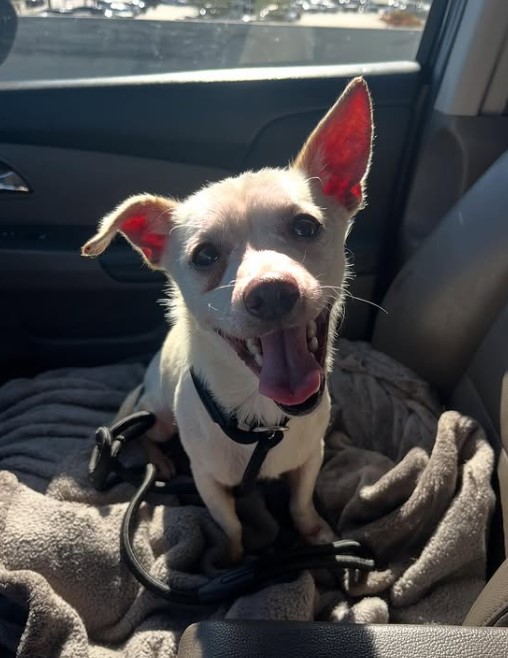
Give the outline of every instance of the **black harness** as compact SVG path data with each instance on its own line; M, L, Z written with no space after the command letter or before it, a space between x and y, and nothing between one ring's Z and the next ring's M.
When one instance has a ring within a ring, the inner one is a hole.
M197 588L184 589L171 586L156 579L147 572L134 552L133 543L137 514L141 503L152 494L197 495L194 481L187 479L176 478L168 482L158 480L156 467L148 462L143 473L136 467L125 467L119 459L120 452L132 440L140 437L155 424L155 415L146 411L138 411L109 427L99 427L96 432L96 441L89 464L89 480L96 490L101 491L121 481L127 481L137 488L124 516L121 531L121 546L122 554L129 568L140 584L153 593L175 604L206 605L224 601L260 588L268 583L280 582L291 578L301 570L317 568L333 570L352 569L358 572L374 570L376 564L364 547L356 541L344 540L321 546L308 546L247 558L241 566L227 571ZM259 425L246 429L240 428L236 417L226 415L217 404L204 384L191 369L191 376L198 395L211 418L231 440L243 445L256 445L244 473L239 490L240 495L247 495L254 487L268 452L281 442L288 428L288 417L281 426L271 428Z
M253 489L267 455L270 450L278 445L284 437L284 432L289 430L288 426L289 418L286 417L281 425L273 427L266 427L262 425L255 425L247 429L240 429L236 415L226 415L222 409L218 406L209 390L201 379L197 375L191 367L190 373L196 390L203 405L211 418L233 442L243 445L251 445L255 444L255 448L244 472L239 490L241 495L247 495Z

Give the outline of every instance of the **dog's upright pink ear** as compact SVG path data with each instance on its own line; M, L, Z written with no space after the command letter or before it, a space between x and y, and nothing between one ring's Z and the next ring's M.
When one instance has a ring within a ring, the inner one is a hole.
M137 251L141 253L148 264L153 268L158 268L171 228L171 215L177 204L175 200L149 195L139 195L128 199L119 206L101 221L98 232L83 246L81 251L82 255L92 257L100 255L108 246L118 231L122 233Z
M370 164L373 136L372 104L367 84L362 78L355 78L349 84L341 96L311 134L295 161L296 168L300 169L310 178L320 179L322 193L333 198L350 212L358 210L362 204L364 193L364 183Z

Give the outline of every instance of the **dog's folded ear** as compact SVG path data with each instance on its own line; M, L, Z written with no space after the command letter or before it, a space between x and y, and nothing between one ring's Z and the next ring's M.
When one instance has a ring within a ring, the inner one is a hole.
M171 216L177 204L174 200L162 197L145 194L129 198L103 219L100 223L98 232L81 249L82 255L91 257L100 255L108 246L118 231L122 233L135 249L141 253L148 264L153 268L158 268L171 228Z
M334 199L352 214L362 206L364 195L364 183L370 164L373 136L372 103L366 82L361 78L355 78L349 84L341 96L313 131L296 159L294 166L304 172L309 178L318 180L323 194Z

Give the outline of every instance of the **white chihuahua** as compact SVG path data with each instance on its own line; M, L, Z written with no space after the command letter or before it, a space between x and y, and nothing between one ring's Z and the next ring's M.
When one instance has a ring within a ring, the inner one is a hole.
M311 544L334 541L334 533L316 512L313 502L314 485L323 459L323 440L330 416L330 401L325 378L331 367L335 326L341 311L346 268L344 244L353 216L364 203L364 185L370 162L373 134L371 101L366 83L360 77L351 82L343 94L314 130L292 166L286 169L265 169L210 184L182 202L149 195L133 196L102 220L97 234L82 247L85 256L101 255L119 230L152 268L164 270L172 281L171 319L174 324L162 348L147 369L141 400L131 395L121 412L125 414L136 408L153 411L158 421L147 437L154 442L167 441L177 429L190 462L197 489L210 512L230 540L232 559L239 560L242 555L242 528L236 513L232 489L240 483L254 447L233 442L212 419L199 397L191 373L191 368L225 414L235 415L239 425L273 427L288 423L283 440L269 452L260 470L261 478L274 478L287 473L291 494L290 512L299 531Z

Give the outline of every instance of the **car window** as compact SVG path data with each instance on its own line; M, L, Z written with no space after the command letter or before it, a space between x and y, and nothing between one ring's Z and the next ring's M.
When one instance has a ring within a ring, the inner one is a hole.
M109 77L252 67L354 64L414 60L432 1L376 0L10 0L18 16L18 28L13 50L0 68L0 82Z

